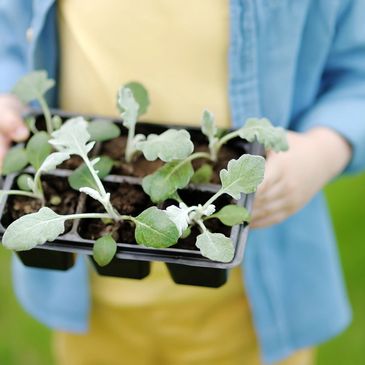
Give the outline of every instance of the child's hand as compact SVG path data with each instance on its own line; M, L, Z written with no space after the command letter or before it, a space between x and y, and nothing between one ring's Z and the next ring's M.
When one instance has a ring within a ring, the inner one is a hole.
M255 228L266 227L281 222L299 210L329 181L344 169L351 157L351 148L345 139L333 130L323 127L319 127L303 133L288 132L289 151L280 153L270 152L268 155L264 180L258 189L255 201L251 226Z
M8 94L2 94L0 97L0 166L2 165L2 161L10 144L11 140L18 142L26 139L29 134L28 130L24 124L21 116L24 108L19 100L15 96Z

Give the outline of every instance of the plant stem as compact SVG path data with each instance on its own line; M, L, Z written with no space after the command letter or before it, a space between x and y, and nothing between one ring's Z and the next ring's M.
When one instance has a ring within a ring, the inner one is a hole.
M203 211L208 208L209 205L211 204L219 197L223 194L224 194L225 190L222 188L217 192L203 205L202 209Z
M207 229L201 220L196 221L197 225L198 224L202 231L203 232L207 231Z
M183 162L183 163L194 160L195 159L203 158L207 159L212 160L211 155L209 153L205 152L196 152L187 157Z
M47 131L50 136L53 131L53 128L51 114L48 106L44 97L40 95L39 97L38 95L38 100L43 111L46 123L46 125Z
M38 199L43 200L41 195L31 192L24 191L20 190L2 190L0 196L1 197L5 195L18 195L25 196Z
M214 153L212 157L214 161L216 161L220 148L221 150L222 145L226 144L228 141L238 136L239 136L239 134L238 130L237 130L227 134L218 140L211 148L211 150L214 150Z
M127 147L126 145L125 158L126 162L129 163L133 160L132 159L135 149L133 144L134 140L135 132L135 124L133 124L129 126L128 130Z
M64 218L68 220L71 219L97 219L110 218L110 215L107 213L81 213L77 214L73 214L64 216Z

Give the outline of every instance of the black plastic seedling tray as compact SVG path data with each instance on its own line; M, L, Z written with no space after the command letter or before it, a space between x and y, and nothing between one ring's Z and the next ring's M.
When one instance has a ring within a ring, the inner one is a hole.
M80 221L73 221L71 229L66 233L60 236L56 240L37 247L29 251L17 252L24 265L40 268L59 270L66 270L73 266L76 254L87 254L99 274L109 276L137 279L142 279L150 274L150 263L156 261L165 262L173 281L178 284L193 285L209 287L219 287L227 281L228 270L239 265L242 261L249 229L248 225L238 225L231 228L230 236L235 246L235 254L233 260L228 263L224 263L212 261L202 256L199 250L183 249L175 247L161 249L144 247L136 244L117 242L117 254L110 264L104 267L99 267L92 258L92 253L94 241L80 237ZM256 143L249 144L239 140L233 140L228 145L236 150L240 154L246 153L262 155L262 146ZM120 184L127 183L141 187L142 179L134 177L118 175L110 175L103 180L111 184ZM160 134L169 127L182 128L181 126L165 126L146 123L138 123L136 133L153 133ZM220 186L212 184L192 185L183 190L186 195L193 191L214 194ZM0 204L0 236L1 238L7 225L11 223L7 219L7 205L9 197L4 197ZM251 210L255 194L243 195L236 203ZM204 142L205 138L198 128L186 127L192 137L193 142ZM72 171L59 169L46 175L50 177L65 179ZM14 187L17 175L13 174L6 177L4 181L3 189L9 189ZM77 213L85 211L87 197L80 193L76 211ZM120 120L112 120L120 126L123 135L127 135L127 130L122 126ZM64 119L76 116L58 111L56 112ZM100 145L93 151L97 155ZM94 116L84 116L89 119L97 118ZM32 172L31 167L27 171Z

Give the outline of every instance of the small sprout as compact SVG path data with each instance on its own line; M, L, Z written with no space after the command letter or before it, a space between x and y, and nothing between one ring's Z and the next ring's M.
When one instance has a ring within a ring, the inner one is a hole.
M52 195L50 199L50 201L51 205L56 206L60 205L62 201L61 197L57 195Z
M58 115L54 115L52 118L52 123L54 130L58 130L61 127L62 123L62 118Z
M48 134L51 134L54 130L50 111L45 98L45 95L55 84L54 80L48 78L47 72L43 71L35 71L28 74L18 81L12 91L22 102L26 104L32 101L37 100L41 107L44 114Z
M29 174L22 174L18 176L17 181L18 188L23 191L32 191L33 187L32 182L33 179L32 178Z

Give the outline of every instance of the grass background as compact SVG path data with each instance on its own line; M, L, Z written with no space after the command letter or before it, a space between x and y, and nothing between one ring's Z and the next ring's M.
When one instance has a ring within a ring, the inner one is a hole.
M364 243L365 233L365 174L360 176L342 178L328 187L326 191L338 239L341 258L344 268L345 276L351 302L353 306L354 320L350 327L341 335L329 342L319 347L317 365L332 365L365 364L365 247ZM49 330L35 321L22 310L17 303L11 288L10 269L9 264L10 254L0 247L0 365L52 365L53 361L50 346L51 334Z

